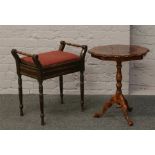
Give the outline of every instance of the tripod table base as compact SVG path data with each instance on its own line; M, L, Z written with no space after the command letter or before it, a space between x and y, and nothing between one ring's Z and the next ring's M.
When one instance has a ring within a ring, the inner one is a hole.
M113 97L112 95L112 98L106 102L105 102L101 111L102 112L96 112L94 115L94 117L98 118L102 116L113 104L117 104L121 109L124 115L125 119L126 119L129 126L132 126L133 125L133 121L129 118L128 113L129 112L133 110L131 109L133 108L129 107L128 103L123 94L116 93Z

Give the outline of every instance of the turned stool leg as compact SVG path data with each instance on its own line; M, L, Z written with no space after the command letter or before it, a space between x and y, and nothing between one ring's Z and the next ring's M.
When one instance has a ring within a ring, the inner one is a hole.
M41 114L40 112L41 121L41 125L44 125L45 124L44 119L44 105L43 92L43 84L42 86L43 82L44 81L39 81L39 91L40 105L40 110Z
M19 97L20 105L19 103L20 112L20 116L23 116L23 98L22 85L22 81L21 74L18 74L18 87L19 93Z
M60 88L60 94L61 100L61 104L63 104L63 76L59 76L59 80Z
M81 100L81 109L83 112L84 108L84 71L80 71L80 86Z

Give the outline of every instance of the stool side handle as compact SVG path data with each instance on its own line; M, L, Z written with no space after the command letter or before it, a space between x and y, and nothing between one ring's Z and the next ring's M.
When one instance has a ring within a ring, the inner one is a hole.
M11 53L14 55L16 54L17 55L22 55L30 57L33 57L33 54L25 53L27 52L17 51L16 49L12 49Z
M60 41L60 44L71 46L82 48L85 48L83 47L87 45L81 45L68 42L64 41Z
M87 45L83 45L75 44L63 41L60 41L60 43L59 50L62 51L63 51L66 45L75 47L79 48L83 48L82 49L80 53L81 62L82 70L85 70L85 58L88 48L88 46Z
M60 43L59 50L63 51L66 45L75 47L80 48L82 48L80 55L81 58L84 59L85 59L85 56L88 48L87 45L83 45L75 44L63 41L60 41Z
M17 49L12 49L11 52L16 61L16 62L18 65L16 66L19 66L21 62L21 60L19 56L19 55L23 55L29 57L31 57L35 65L40 69L42 67L40 62L38 58L38 55L34 54L30 54L25 52L19 51L15 50Z

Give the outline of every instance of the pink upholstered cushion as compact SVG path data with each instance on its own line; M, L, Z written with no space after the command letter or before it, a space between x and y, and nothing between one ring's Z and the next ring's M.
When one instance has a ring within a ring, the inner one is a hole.
M43 65L41 66L46 66L54 64L57 64L70 61L76 61L80 60L80 57L79 56L68 52L56 51L49 51L51 52L47 52L38 54L39 58L38 56L40 63ZM34 63L31 57L23 57L22 60L28 63L32 63L32 64Z

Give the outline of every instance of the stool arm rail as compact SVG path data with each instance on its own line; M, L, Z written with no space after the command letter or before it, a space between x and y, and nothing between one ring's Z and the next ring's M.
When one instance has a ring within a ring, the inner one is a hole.
M63 51L66 45L75 47L80 48L82 48L80 55L81 58L84 59L85 59L85 56L88 48L87 45L83 45L75 44L63 41L60 41L60 45L59 50Z
M21 55L29 57L32 57L34 64L40 69L42 67L40 61L39 63L38 55L34 54L30 54L25 52L19 51L15 50L17 49L12 49L11 52L16 61L16 64L20 65L21 61L21 58L18 56Z
M16 54L25 55L23 56L33 57L33 54L25 53L27 52L18 51L15 49L13 49L12 52Z

